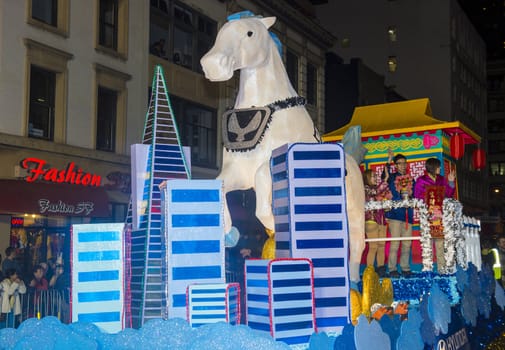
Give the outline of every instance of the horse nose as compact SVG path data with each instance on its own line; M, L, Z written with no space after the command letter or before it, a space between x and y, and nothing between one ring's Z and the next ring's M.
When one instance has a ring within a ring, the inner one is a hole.
M225 80L230 78L230 73L233 74L233 69L232 64L233 60L227 55L220 53L211 53L209 52L201 58L200 62L205 75L207 79L217 81Z
M206 77L210 79L209 73L210 74L215 68L216 64L216 60L215 55L213 55L209 53L208 53L202 57L200 61L201 66Z

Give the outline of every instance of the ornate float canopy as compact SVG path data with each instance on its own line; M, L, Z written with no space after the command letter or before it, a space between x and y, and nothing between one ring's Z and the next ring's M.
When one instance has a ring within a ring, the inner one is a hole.
M430 103L428 98L419 99L360 107L356 107L350 122L346 125L338 129L323 135L324 142L340 141L348 129L353 126L361 126L362 138L374 137L384 135L413 133L432 130L442 130L450 136L457 134L463 135L465 144L473 144L481 142L481 137L458 120L449 122L439 120L433 117Z

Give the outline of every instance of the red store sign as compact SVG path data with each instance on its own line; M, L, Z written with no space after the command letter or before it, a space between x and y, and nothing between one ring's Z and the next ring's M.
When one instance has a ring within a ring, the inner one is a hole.
M38 158L30 157L22 160L20 164L22 168L27 170L29 175L24 179L28 182L34 182L37 180L43 180L48 182L61 183L66 183L76 185L96 187L100 187L101 181L101 177L98 175L84 172L81 168L76 167L75 163L73 162L68 163L65 169L50 168L46 169L44 167L47 163L46 161Z

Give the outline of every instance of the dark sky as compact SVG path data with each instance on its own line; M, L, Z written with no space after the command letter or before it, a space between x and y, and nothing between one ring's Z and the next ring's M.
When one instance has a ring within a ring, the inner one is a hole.
M487 54L489 59L505 59L505 0L458 0L461 6L475 26L485 41L487 46Z

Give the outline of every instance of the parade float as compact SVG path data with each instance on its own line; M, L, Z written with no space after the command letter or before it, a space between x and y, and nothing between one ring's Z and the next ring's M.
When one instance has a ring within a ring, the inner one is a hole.
M429 205L421 200L413 198L396 201L367 202L365 206L366 210L400 208L415 208L414 214L411 261L412 276L379 283L373 279L377 277L365 269L363 283L357 292L351 289L351 295L355 295L355 304L362 313L371 316L370 307L376 302L383 302L389 306L390 299L383 297L393 295L395 300L409 301L410 305L422 305L423 297L430 295L433 287L440 288L448 298L452 311L466 309L461 320L461 315L452 317L453 329L448 332L435 332L437 336L431 344L425 340L426 345L446 344L453 333L471 332L470 327L466 330L465 325L477 325L468 319L468 310L472 307L461 304L468 302L469 291L464 292L466 282L457 279L465 272L469 274L476 273L483 279L485 274L482 268L480 245L480 223L477 219L464 215L461 203L455 199L444 199L441 205L443 210L442 227L444 242L444 253L446 265L434 267L436 260L433 254L432 232L433 224L430 219ZM428 99L418 99L356 108L350 122L343 127L323 136L324 142L343 142L348 131L358 130L363 149L362 169L371 169L380 177L388 163L388 152L403 154L407 159L407 172L414 179L424 174L426 159L434 157L441 161L441 175L457 168L457 160L461 159L465 150L465 145L480 144L480 137L459 121L447 122L439 120L433 117ZM479 146L474 150L472 167L477 171L484 167L485 156ZM489 314L489 305L478 305L480 315ZM489 292L494 290L494 281L490 281ZM454 348L466 348L463 341L459 346ZM475 280L471 283L489 283ZM444 271L441 275L433 271ZM461 328L453 328L456 323ZM365 281L370 277L373 281ZM472 343L473 349L477 343ZM456 185L456 199L458 194ZM497 329L503 329L501 325Z
M223 171L217 180L192 180L184 150L181 145L161 67L155 67L151 96L142 143L132 146L132 200L126 225L110 224L74 225L72 231L72 323L67 328L52 318L26 320L19 328L0 331L1 348L27 348L35 342L50 348L115 349L153 348L217 349L482 349L503 331L504 294L490 270L482 267L478 258L478 222L463 216L460 203L451 199L444 204L444 229L447 239L447 274L441 275L432 271L432 254L423 202L410 200L366 204L368 209L378 206L412 206L419 209L420 270L411 278L380 279L373 269L365 269L360 276L361 256L365 248L363 184L358 166L333 133L325 137L327 142L321 143L300 98L291 87L276 45L267 30L276 20L243 13L230 17L217 36L216 45L202 61L205 75L213 80L230 79L234 70L241 70L240 89L234 109L224 115L223 138L225 142ZM224 257L225 247L236 243L238 232L232 228L225 193L233 189L255 188L258 206L256 214L271 236L275 258L246 260L245 281L242 285L226 280ZM455 132L440 128L440 122L428 115L432 123L405 131L379 124L387 118L374 116L378 126L371 136L365 128L361 137L368 152L363 166L381 169L387 148L406 153L411 161L420 162L430 154L442 159L445 167L454 166L447 154L447 140ZM394 303L403 305L403 313L373 318L376 308ZM479 138L459 123L450 127L474 142ZM245 313L247 326L240 325L240 313ZM245 298L245 308L241 309L240 297ZM43 334L43 341L33 334ZM425 112L430 110L425 100Z

